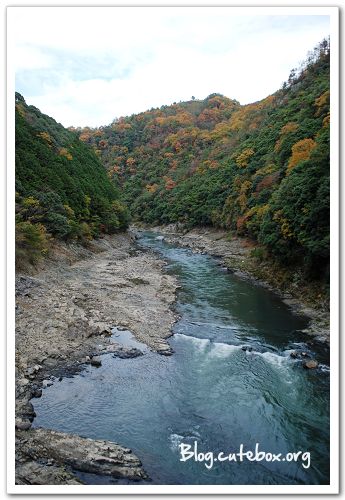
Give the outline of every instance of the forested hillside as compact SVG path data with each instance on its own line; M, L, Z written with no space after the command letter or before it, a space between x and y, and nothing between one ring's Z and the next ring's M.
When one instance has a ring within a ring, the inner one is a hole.
M285 265L302 264L308 277L325 278L328 272L329 246L329 56L329 42L324 39L299 68L292 71L286 83L274 94L259 102L242 106L236 101L218 94L212 94L204 100L193 99L115 120L111 125L94 129L86 128L77 130L82 141L93 146L98 156L107 169L110 177L121 189L134 217L148 223L182 222L187 228L197 225L212 225L254 238L261 246L260 251L266 252ZM255 85L255 81L246 84Z
M127 211L119 199L118 191L108 177L102 165L92 149L81 142L75 134L69 131L33 106L28 106L22 96L16 92L16 258L18 263L27 258L33 263L47 251L49 238L54 237L66 240L77 240L84 243L104 232L112 233L127 226L128 216Z

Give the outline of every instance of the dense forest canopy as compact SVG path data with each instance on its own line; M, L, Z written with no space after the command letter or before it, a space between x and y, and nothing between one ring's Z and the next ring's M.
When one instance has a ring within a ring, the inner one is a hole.
M16 93L16 226L17 262L23 257L30 255L30 259L34 261L47 250L48 240L51 236L66 240L77 240L84 242L98 236L103 232L111 233L127 226L128 218L127 210L119 200L118 190L108 177L105 170L93 150L82 142L75 134L42 113L33 106L28 106L22 96Z
M35 248L33 258L45 251L48 236L84 242L105 232L113 232L128 225L127 204L134 219L151 224L181 223L185 227L212 225L255 240L260 250L282 264L303 266L306 277L327 280L329 269L329 169L330 85L330 40L323 40L298 69L292 70L288 79L277 92L258 102L246 105L217 93L211 94L205 100L193 99L114 120L110 125L97 128L66 129L33 106L28 106L20 94L16 93L16 131L17 253Z
M199 225L211 225L228 229L255 239L275 258L287 265L301 263L310 276L322 277L328 274L329 244L329 134L330 112L329 69L330 49L328 40L323 40L309 55L300 68L292 70L288 79L276 93L256 103L241 106L238 102L219 94L212 94L203 100L193 99L115 120L108 127L73 129L84 143L91 145L106 168L109 176L122 192L134 218L151 224L179 222L188 227Z

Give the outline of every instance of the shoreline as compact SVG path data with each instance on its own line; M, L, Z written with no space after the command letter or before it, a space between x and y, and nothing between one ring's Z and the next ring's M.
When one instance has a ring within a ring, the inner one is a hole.
M266 279L259 278L255 270L255 263L249 254L254 244L246 238L234 237L229 239L227 231L212 228L200 227L185 231L173 224L162 226L148 227L144 224L132 225L132 231L148 230L162 234L166 242L183 247L188 248L197 253L203 253L219 259L220 265L226 267L228 271L259 286L265 287L277 295L291 310L295 314L304 316L309 319L309 325L303 332L311 338L321 343L330 344L329 319L329 311L315 307L298 297L293 288L289 286L287 290L270 283L266 272Z
M178 286L176 278L164 272L165 261L150 250L139 248L135 242L137 231L148 230L162 234L167 242L218 258L220 265L255 284L271 289L297 314L308 316L314 329L312 311L297 300L289 298L269 284L239 270L235 262L246 260L250 249L238 238L229 241L225 232L201 228L184 233L173 231L171 226L148 228L135 226L125 233L94 241L89 249L73 245L69 246L59 243L34 276L20 275L16 278L16 465L16 484L83 484L74 471L94 473L132 481L140 481L149 479L140 461L129 449L115 443L95 440L42 428L30 428L35 415L31 399L42 395L42 388L81 371L88 365L100 366L103 354L111 353L121 358L135 357L144 354L139 349L122 345L112 338L112 329L129 330L136 340L162 355L169 355L173 353L167 339L173 335L172 326L179 318L174 307ZM326 342L319 335L314 333L316 341ZM77 459L70 453L71 448L77 450ZM85 460L85 449L92 450ZM46 444L52 440L52 447ZM102 457L98 465L97 457Z
M100 366L102 354L110 353L120 358L136 357L143 354L139 349L122 345L111 338L113 328L131 331L135 339L162 355L172 355L172 350L166 339L172 335L171 329L177 318L172 310L178 280L164 272L164 261L152 253L139 249L132 234L128 232L93 241L88 249L74 245L56 243L49 258L44 261L33 276L21 274L16 279L16 484L82 484L72 471L90 472L91 468L101 475L107 474L120 479L140 480L148 478L139 460L128 448L106 441L84 440L79 437L46 429L30 428L35 416L31 399L42 395L42 388L81 371L88 365ZM67 447L77 450L78 459L73 459ZM47 441L59 442L59 446L48 447ZM85 460L85 448L92 450ZM97 458L102 457L97 468Z

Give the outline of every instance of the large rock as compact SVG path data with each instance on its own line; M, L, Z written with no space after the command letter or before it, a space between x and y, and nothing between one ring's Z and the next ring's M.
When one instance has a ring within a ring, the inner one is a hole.
M35 416L36 416L33 405L28 400L24 398L25 399L17 399L16 404L16 410L15 408L16 417L25 421L27 420L31 422L33 421Z
M315 360L311 360L304 362L303 366L305 367L303 368L310 369L314 369L318 367L318 362Z
M16 429L23 430L27 430L31 428L32 423L28 420L27 419L25 420L18 418L17 418L15 422L15 425Z
M96 440L81 437L76 435L45 429L37 428L25 432L25 438L22 442L21 453L32 459L41 463L49 460L58 465L67 465L79 471L122 478L126 478L136 480L146 479L147 476L142 467L139 459L132 453L130 449L122 447L110 441Z
M101 359L97 356L95 356L91 358L90 362L92 366L100 367L102 364Z

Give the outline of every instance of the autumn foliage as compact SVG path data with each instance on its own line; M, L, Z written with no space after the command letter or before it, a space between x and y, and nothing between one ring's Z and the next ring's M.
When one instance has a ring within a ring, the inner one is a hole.
M308 138L299 141L293 145L292 150L292 154L289 160L287 168L287 174L289 174L294 167L301 162L309 159L312 151L316 147L316 143L312 138Z
M93 147L114 182L123 193L134 217L148 223L162 223L179 222L188 227L195 225L213 225L223 227L259 241L272 256L285 262L301 259L306 262L306 269L326 269L329 244L329 178L329 132L330 116L329 67L330 43L326 40L321 43L301 66L291 72L287 80L277 92L260 101L242 106L239 102L219 94L212 94L205 98L176 103L115 120L110 125L95 129L82 129L77 132L81 138Z

